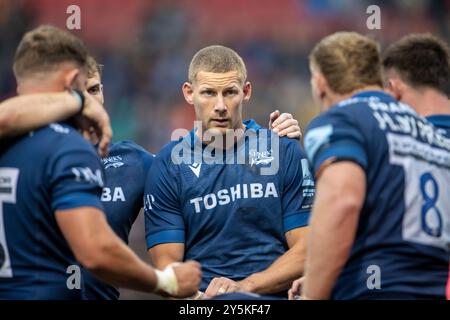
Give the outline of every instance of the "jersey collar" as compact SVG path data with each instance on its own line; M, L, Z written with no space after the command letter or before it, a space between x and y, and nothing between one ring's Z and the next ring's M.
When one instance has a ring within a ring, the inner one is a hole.
M360 98L377 97L387 99L394 99L392 96L384 91L380 90L369 90L365 91L362 91L355 94L350 98Z
M446 114L443 114L439 115L433 115L426 117L427 120L432 123L435 127L444 128L450 128L450 115Z

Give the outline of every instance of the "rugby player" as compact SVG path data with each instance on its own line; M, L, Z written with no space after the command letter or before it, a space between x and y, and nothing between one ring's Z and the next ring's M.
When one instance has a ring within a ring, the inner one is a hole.
M302 289L302 299L442 299L444 285L442 263L448 263L448 226L450 207L449 198L441 191L449 189L450 173L450 141L436 128L407 105L399 102L390 95L382 91L381 59L377 42L356 33L342 32L324 38L313 50L310 56L311 80L313 94L320 104L323 113L310 123L305 139L305 147L317 181L317 194L310 222L311 230Z
M162 271L155 270L137 257L110 228L104 216L100 196L104 182L103 169L93 147L77 132L75 122L55 123L19 137L1 140L0 171L0 299L83 299L83 291L68 285L69 270L76 266L78 261L102 280L112 285L149 292L155 292L180 297L190 296L197 291L201 275L200 265L193 261L183 264L169 267ZM25 34L17 49L14 61L14 71L18 86L19 95L38 93L61 92L71 89L83 105L87 98L83 94L86 84L86 66L88 54L84 45L78 38L60 29L49 26L42 26Z
M450 103L448 99L450 90L450 54L448 46L445 42L430 34L412 34L404 37L390 46L383 54L384 80L386 90L392 94L395 98L409 105L441 131L445 136L450 137ZM444 256L440 261L440 268L436 271L436 275L440 280L447 279L449 272L447 261ZM450 298L450 280L447 286L447 298ZM444 297L445 291L444 283L440 291Z
M242 121L242 106L250 99L252 88L248 81L244 62L235 51L222 46L210 46L201 50L194 55L189 67L188 81L181 87L186 101L194 107L197 120L201 122L201 126L184 137L165 146L156 157L148 175L145 192L145 213L147 246L152 263L158 268L187 259L195 259L201 263L204 272L201 287L207 298L230 292L242 291L264 294L285 294L292 280L301 275L303 271L308 218L314 193L314 184L309 173L307 159L298 142L286 137L279 139L279 153L268 143L257 150L246 150L250 140L238 134L228 145L220 137L226 136L227 131L264 134L260 126L252 120ZM186 147L189 155L200 152L200 162L175 162L177 151ZM261 171L273 163L279 163L279 168L270 175L263 175ZM219 161L212 163L204 160L205 152L218 157ZM249 160L244 163L227 162L243 155ZM200 132L210 132L215 137L211 140Z

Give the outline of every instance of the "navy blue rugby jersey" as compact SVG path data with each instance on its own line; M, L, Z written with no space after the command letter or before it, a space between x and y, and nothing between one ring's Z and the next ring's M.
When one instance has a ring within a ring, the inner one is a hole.
M55 211L88 206L104 210L100 199L101 191L104 183L103 168L94 148L73 128L66 124L53 123L48 126L17 138L1 142L0 161L0 299L82 299L82 290L67 283L72 273L72 266L77 264L74 256L56 222Z
M437 127L439 132L444 135L448 137L450 137L450 115L444 114L442 115L434 115L426 117L426 119L436 127Z
M223 152L222 157L209 149L196 138L194 131L184 138L166 145L156 157L147 179L145 193L145 215L147 248L164 243L185 243L185 260L196 260L202 264L203 276L200 290L205 290L213 277L225 277L238 281L256 272L265 270L279 257L287 251L285 232L307 225L314 194L314 183L311 176L307 159L297 140L279 138L269 130L264 130L252 120L244 122L247 134L252 135L260 142L254 144L252 138L244 138L231 149L232 153ZM194 151L193 163L177 163L172 156L185 147ZM209 152L224 163L213 162L206 156ZM197 151L201 153L197 162Z
M335 106L312 121L305 136L305 147L315 174L325 162L347 160L358 164L365 171L367 190L357 229L356 237L347 262L334 288L332 298L339 299L402 298L445 298L445 282L448 276L450 221L450 199L448 192L450 188L450 140L424 118L420 116L410 107L395 100L389 95L381 91L368 91L359 93ZM375 272L379 280L379 286L374 279Z

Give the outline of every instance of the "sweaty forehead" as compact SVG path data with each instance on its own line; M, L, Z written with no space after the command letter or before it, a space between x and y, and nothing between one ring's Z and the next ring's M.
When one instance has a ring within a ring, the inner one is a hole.
M205 86L219 88L227 87L233 85L242 86L242 79L237 71L232 71L224 73L218 73L201 71L197 73L195 84L198 86Z

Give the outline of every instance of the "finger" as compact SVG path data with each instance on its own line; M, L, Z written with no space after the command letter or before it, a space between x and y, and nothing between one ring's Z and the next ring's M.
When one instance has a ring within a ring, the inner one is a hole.
M217 278L217 280L214 284L214 285L211 289L210 294L213 296L220 295L226 293L232 281L226 278L222 277L221 278Z
M289 126L289 127L281 131L277 134L281 137L285 136L289 133L297 133L295 134L300 135L300 128L297 126Z
M274 128L278 126L285 121L291 119L293 119L293 116L291 114L287 113L283 113L273 122L272 127Z
M210 297L214 296L219 288L220 284L219 282L219 278L213 278L213 279L208 286L205 292L205 295L209 297Z
M84 130L83 128L82 133L82 135L84 139L89 140L90 140L90 135L89 130Z
M300 140L302 136L301 133L297 132L294 132L286 134L287 137L291 139L295 139Z
M298 121L294 119L286 119L282 122L281 122L277 125L272 128L277 129L280 131L288 128L293 126L298 127Z
M269 117L269 128L272 128L272 124L274 120L275 121L278 118L280 114L279 110L276 110L270 114Z
M99 141L98 148L99 152L103 158L107 156L108 152L109 144L111 143L112 137L112 131L110 127L108 126L102 130L101 131L100 135L96 134L98 135L100 139Z
M223 281L217 290L216 295L219 295L224 294L228 292L231 286L231 284L229 282L225 281L224 282Z
M288 300L294 300L294 295L292 289L289 289L288 292Z
M240 287L237 283L231 283L228 287L226 291L226 293L236 292L239 291Z
M278 110L276 110L272 112L269 117L270 120L273 121L280 116L280 111Z
M300 293L300 289L302 282L300 279L298 279L294 281L291 289L293 294L294 295L298 295Z

